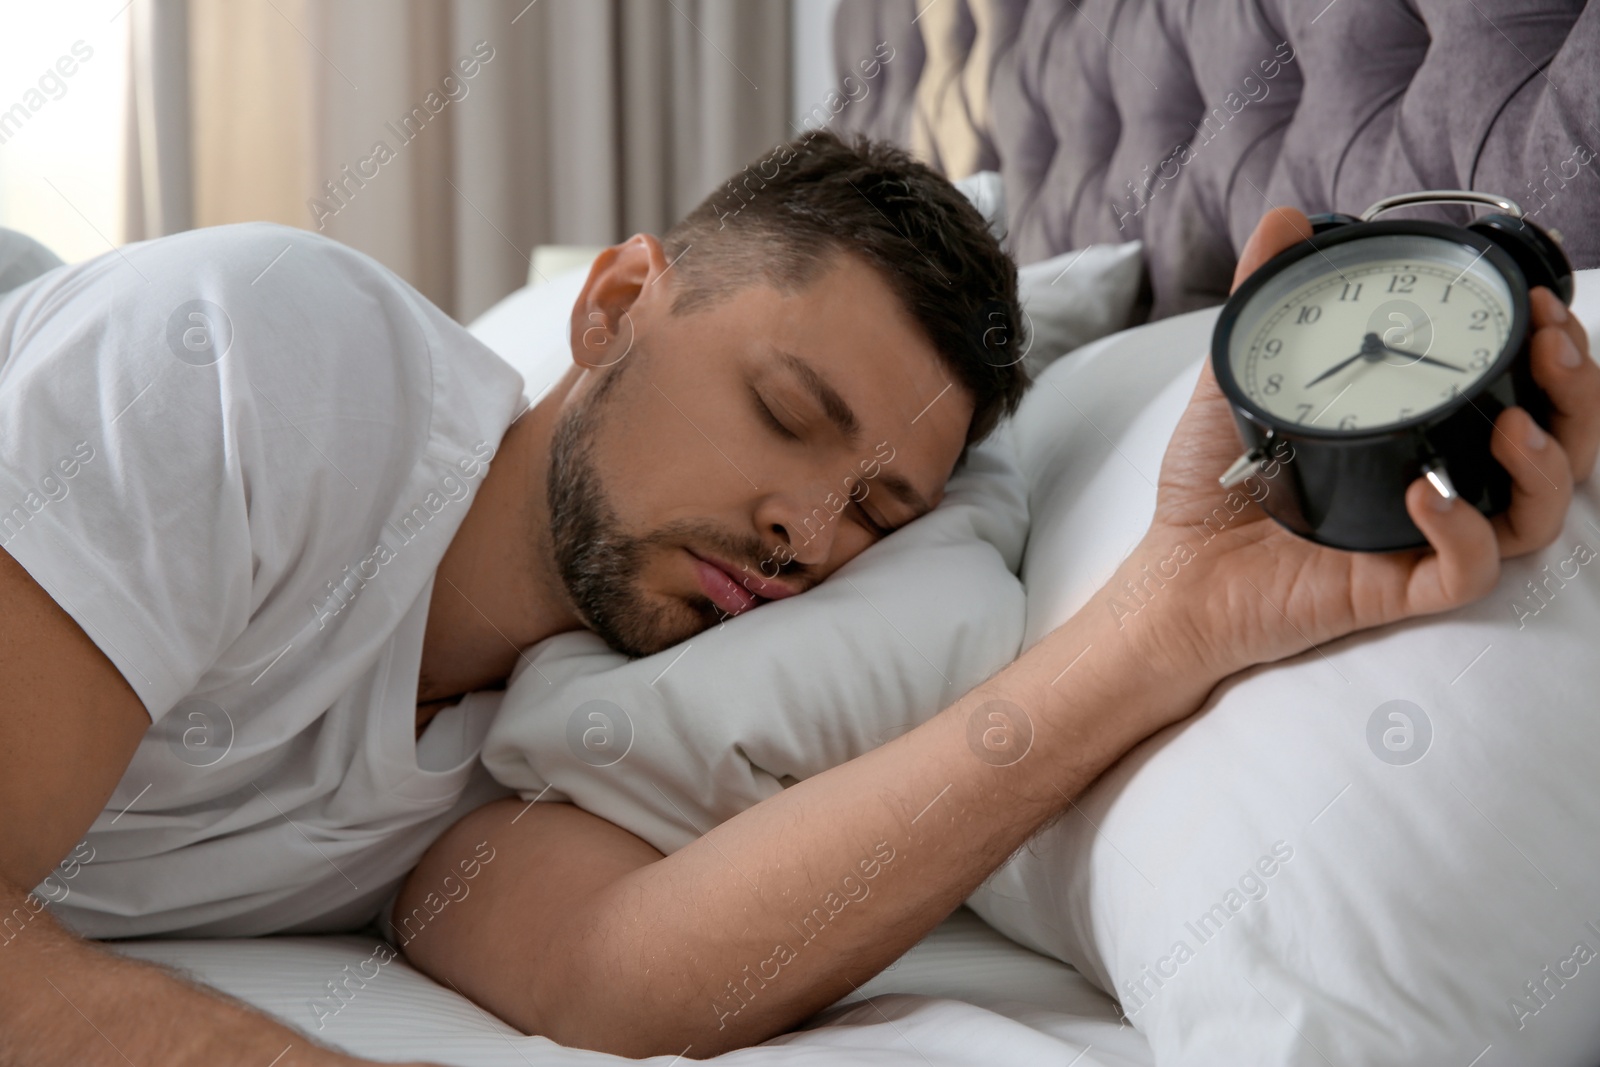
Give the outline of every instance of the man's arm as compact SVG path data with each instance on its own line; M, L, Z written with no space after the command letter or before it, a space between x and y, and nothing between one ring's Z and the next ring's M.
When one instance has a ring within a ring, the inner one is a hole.
M627 832L571 805L502 801L474 812L436 842L407 883L395 908L396 934L412 962L525 1031L572 1045L632 1056L684 1053L697 1059L759 1042L814 1014L881 970L928 933L1038 829L1138 740L1195 710L1215 683L1185 662L1160 658L1117 627L1108 613L1089 610L1047 636L1012 665L924 724L845 764L813 776L754 806L667 857ZM485 843L494 851L469 885L460 878L459 863ZM429 906L428 893L444 899L454 877L456 903Z
M436 843L406 883L396 908L397 934L412 962L522 1028L570 1044L630 1055L684 1053L697 1059L765 1039L793 1026L887 965L937 924L1041 825L1141 738L1195 710L1218 680L1250 664L1273 661L1353 631L1468 603L1494 587L1501 559L1544 547L1558 536L1575 481L1588 479L1600 447L1600 375L1582 328L1548 292L1535 292L1532 373L1554 402L1553 433L1541 438L1522 409L1509 409L1497 419L1493 454L1513 476L1514 504L1491 522L1462 501L1438 501L1423 478L1408 488L1407 509L1433 550L1382 555L1338 552L1291 536L1261 514L1239 520L1229 536L1189 563L1181 587L1163 593L1124 630L1113 626L1100 598L960 702L894 741L753 806L667 858L633 835L569 805L502 802L472 813ZM1207 364L1164 458L1155 520L1107 589L1167 557L1222 499L1215 479L1239 451L1231 415ZM1266 216L1242 255L1236 283L1277 251L1310 234L1305 216L1281 208ZM457 872L477 841L495 850L468 887Z
M341 1055L217 992L190 983L161 968L119 957L65 932L32 892L82 837L115 788L150 722L142 703L112 663L11 556L0 553L0 811L0 1063L48 1067L126 1067L126 1063L204 1066L277 1063L278 1067L335 1067L363 1062Z

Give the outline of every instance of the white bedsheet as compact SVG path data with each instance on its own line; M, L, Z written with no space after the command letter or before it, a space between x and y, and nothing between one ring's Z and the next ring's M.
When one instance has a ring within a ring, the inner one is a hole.
M758 1046L712 1058L717 1064L770 1066L796 1064L884 1067L967 1067L997 1063L1013 1067L1150 1067L1153 1061L1146 1041L1120 1018L1117 1006L1070 967L1008 941L963 907L888 969L796 1030ZM523 1035L396 959L360 969L377 975L342 1002L329 998L327 984L371 958L379 941L357 935L240 940L124 942L106 945L126 955L174 966L352 1054L382 1061L431 1061L455 1067L524 1067L532 1065L672 1064L672 1054L637 1060L563 1047L547 1039Z

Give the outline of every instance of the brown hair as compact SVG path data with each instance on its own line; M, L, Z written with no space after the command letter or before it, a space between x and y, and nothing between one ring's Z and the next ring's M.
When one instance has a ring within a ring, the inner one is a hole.
M678 273L673 313L693 312L758 279L784 292L800 291L841 252L854 254L879 271L975 403L965 446L986 438L1003 416L1014 412L1031 380L1021 361L1024 338L1015 263L999 244L982 215L948 180L898 147L858 135L848 142L828 130L814 130L780 146L751 164L706 199L663 236L663 246Z

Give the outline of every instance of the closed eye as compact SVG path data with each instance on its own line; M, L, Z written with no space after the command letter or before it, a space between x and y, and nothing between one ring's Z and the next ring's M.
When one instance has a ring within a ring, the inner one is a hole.
M750 391L755 407L764 421L781 436L788 440L798 441L799 437L791 431L777 418L756 389L752 387Z
M852 501L852 506L856 511L863 526L878 537L884 537L893 532L892 528L882 526L873 520L870 515L859 502Z

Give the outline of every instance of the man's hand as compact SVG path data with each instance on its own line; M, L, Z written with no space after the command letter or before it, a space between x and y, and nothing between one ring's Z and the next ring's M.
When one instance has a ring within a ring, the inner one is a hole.
M1196 531L1228 494L1217 481L1241 448L1231 411L1207 361L1162 463L1156 515L1133 560L1170 559L1177 544L1187 543L1197 554L1186 566L1181 633L1187 642L1178 655L1199 658L1217 678L1252 664L1280 659L1353 631L1460 606L1485 596L1498 581L1500 561L1548 546L1559 534L1576 483L1588 479L1600 448L1600 369L1590 357L1587 332L1548 289L1533 290L1532 372L1553 403L1553 435L1544 433L1523 408L1509 408L1496 421L1491 453L1513 476L1511 509L1491 520L1462 500L1446 501L1421 477L1406 491L1407 512L1431 544L1427 549L1382 554L1349 552L1320 546L1287 532L1258 508L1246 508L1220 537L1197 546ZM1265 216L1247 244L1235 273L1234 288L1270 257L1310 235L1310 224L1300 211L1279 208Z

